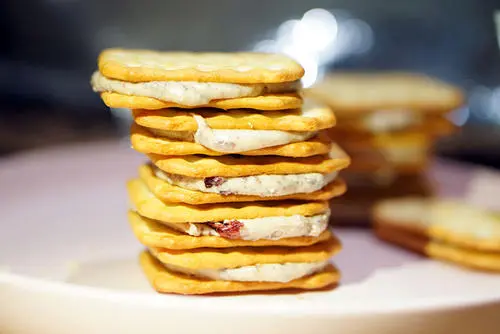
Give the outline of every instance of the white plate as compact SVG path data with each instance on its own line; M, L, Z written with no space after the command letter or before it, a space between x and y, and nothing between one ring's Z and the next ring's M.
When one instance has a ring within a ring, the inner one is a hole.
M213 297L161 295L152 291L137 265L137 257L141 247L132 235L125 218L127 203L124 183L127 178L134 175L142 157L130 150L127 143L111 142L58 148L46 151L32 152L0 161L0 229L0 333L156 333L160 332L233 333L379 333L410 333L438 329L460 333L467 329L493 334L500 324L500 276L469 271L421 258L377 241L365 230L338 230L346 249L333 261L342 269L344 277L341 286L333 291L296 294L265 294Z

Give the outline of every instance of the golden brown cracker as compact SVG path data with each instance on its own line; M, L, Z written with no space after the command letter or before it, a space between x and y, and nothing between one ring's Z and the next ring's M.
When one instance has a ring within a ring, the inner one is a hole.
M198 222L215 222L222 221L226 219L250 219L275 216L287 216L298 215L311 216L326 212L328 209L328 202L299 202L295 201L269 202L251 202L196 205L163 202L152 194L141 180L135 179L127 183L130 200L138 213L145 217L152 219L171 223Z
M151 247L150 250L151 254L161 262L170 265L197 270L202 269L226 269L263 264L301 263L305 263L325 261L335 254L340 251L341 247L339 240L332 236L331 239L321 243L303 247L257 247L246 247L224 248L202 248L186 250L176 250Z
M168 270L148 252L143 252L140 256L140 263L151 285L156 291L164 293L171 293L191 295L230 292L263 291L269 290L292 289L300 289L307 290L320 289L338 283L340 276L338 270L331 265L328 266L321 272L285 283L273 282L246 282L232 281L212 280L176 273Z
M331 238L331 232L327 229L317 237L296 237L273 240L261 239L252 241L237 239L231 239L215 236L192 236L172 229L158 222L141 216L133 211L129 211L128 218L133 231L135 235L142 244L148 247L152 247L172 249L216 248L245 247L262 247L271 246L300 247L312 245L319 242L323 242Z
M375 229L376 235L381 239L405 248L419 253L435 259L445 261L454 264L479 270L491 271L500 272L500 252L488 252L458 247L454 244L439 242L429 239L418 233L409 232L405 229L399 227L378 225Z
M436 242L427 243L425 250L426 254L432 258L440 259L449 262L462 265L471 268L480 270L500 272L500 253L488 252L482 252L456 247L450 244Z
M417 174L419 175L403 176L396 177L392 183L387 185L374 184L368 183L352 185L349 186L349 190L345 195L338 199L331 201L333 202L345 200L368 202L377 202L386 199L392 199L400 197L407 197L411 196L424 198L425 197L430 197L433 193L433 183L425 175Z
M370 145L362 146L348 144L346 142L341 145L342 147L351 158L351 163L348 169L342 172L343 175L350 173L374 173L386 171L387 172L393 172L392 165L377 148Z
M464 94L459 88L430 77L418 74L397 72L361 73L337 73L329 75L305 92L306 96L314 97L326 103L335 110L339 118L350 117L360 113L370 112L376 110L389 110L393 109L418 111L426 113L444 113L457 108L464 103Z
M154 135L146 129L134 123L131 128L131 139L132 147L139 152L147 154L169 155L173 156L178 155L187 155L200 154L212 156L220 156L226 153L211 150L200 144L193 142L182 141ZM320 134L306 141L286 144L277 146L253 150L239 153L242 155L256 156L269 155L295 157L305 157L324 154L328 153L331 149L331 140L325 132L321 132Z
M382 134L373 136L371 141L375 147L382 149L388 147L416 147L424 149L428 148L431 144L431 138L428 134L420 132L404 132L406 133L388 134Z
M361 134L357 133L345 134L341 134L335 131L335 127L326 131L333 140L338 141L347 152L365 151L373 148L398 147L427 147L431 145L433 137L428 133L416 131L410 131L391 133L369 134Z
M335 215L329 219L335 225L360 225L367 226L372 224L372 211L374 206L381 200L407 196L429 197L433 195L433 188L428 179L423 175L417 175L405 176L399 175L391 183L384 183L376 182L367 178L359 180L348 179L349 190L345 195L330 201L330 206L331 210Z
M260 110L281 110L296 109L302 107L302 99L299 94L293 93L287 94L270 94L254 97L246 97L218 100L214 100L207 104L200 107L223 109L222 110L240 109L242 108ZM104 103L111 108L118 108L139 109L152 110L170 108L176 108L191 109L195 107L182 105L171 102L162 101L151 97L136 96L132 96L111 92L102 92L101 97Z
M338 178L320 190L310 193L293 194L282 196L275 196L263 197L252 195L240 195L234 194L224 195L216 193L206 193L187 189L173 185L156 177L151 166L147 165L143 165L139 167L139 175L141 179L152 193L161 200L167 202L178 203L178 202L196 205L214 203L242 202L267 201L289 200L290 199L306 201L324 201L344 194L347 188L345 182L340 178Z
M295 61L285 56L277 54L242 52L234 53L196 52L167 52L133 49L106 49L98 56L98 68L105 77L131 82L160 81L187 81L210 82L247 83L275 83L299 80L304 74L304 69Z
M332 144L332 149L328 155L319 155L301 158L294 158L275 156L232 156L228 155L215 157L197 155L187 156L164 156L152 154L147 155L154 164L160 169L168 173L200 178L215 176L230 177L270 174L288 174L321 173L325 174L346 168L350 164L350 159L336 144Z
M195 113L202 116L210 128L217 129L273 130L292 131L316 131L333 127L336 122L335 116L332 110L328 108L318 104L307 103L304 108L284 111L264 111L257 113L251 110L241 109L234 109L228 112L215 109L204 108L200 108L188 111L173 108L157 110L147 110L139 109L133 110L134 119L136 123L147 128L172 131L184 131L195 132L198 127L197 123L192 114Z
M462 248L487 252L500 252L500 217L484 209L473 207L465 203L441 199L425 199L414 197L407 197L398 199L389 199L378 203L375 207L373 213L374 220L376 224L393 228L398 227L403 230L425 237ZM394 215L394 210L400 210L405 209L407 213L403 217Z
M427 134L431 137L437 137L449 135L457 131L457 127L447 119L441 116L436 116L432 115L426 117L419 123L409 125L398 129L378 132L374 132L368 127L365 124L362 117L352 118L340 121L331 131L336 133L339 136L371 136L378 133L405 133L410 132Z
M353 159L354 163L351 170L361 171L370 170L371 167L377 169L377 165L383 168L392 168L395 172L407 175L415 174L426 168L429 162L429 158L432 148L432 139L428 134L416 132L408 132L404 133L390 133L356 137L342 136L336 134L332 135ZM381 155L383 159L372 160L367 158L363 158L363 155ZM384 164L384 160L388 163Z

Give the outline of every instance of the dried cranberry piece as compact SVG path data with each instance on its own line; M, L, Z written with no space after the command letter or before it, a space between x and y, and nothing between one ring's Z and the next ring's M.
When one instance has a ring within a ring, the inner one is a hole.
M223 184L225 181L226 180L222 177L214 176L216 177L208 177L204 179L204 183L206 188L210 188L215 186L219 186Z
M222 237L230 239L239 239L240 237L240 230L244 225L244 224L237 220L230 220L232 221L224 222L211 222L207 223L209 226L216 230L217 233Z

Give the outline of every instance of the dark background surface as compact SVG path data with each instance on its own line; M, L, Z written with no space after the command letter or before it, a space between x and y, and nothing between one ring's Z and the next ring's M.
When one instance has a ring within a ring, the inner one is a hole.
M368 52L345 59L330 65L331 69L357 69L410 70L424 72L458 85L466 90L470 98L466 108L470 116L461 133L440 143L441 154L500 167L500 57L493 15L495 8L500 9L500 0L430 0L408 1L395 0L277 1L264 0L242 1L219 0L209 1L188 1L34 0L22 1L8 0L0 2L0 27L2 34L0 46L0 155L36 147L119 135L116 122L90 87L88 82L95 65L97 55L103 48L116 46L170 50L217 50L228 51L249 49L257 42L266 38L283 22L292 18L299 18L311 8L343 9L372 27L374 44Z

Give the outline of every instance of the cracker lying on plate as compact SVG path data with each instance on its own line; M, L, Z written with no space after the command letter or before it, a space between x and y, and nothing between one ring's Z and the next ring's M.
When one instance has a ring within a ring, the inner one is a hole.
M295 215L310 216L328 212L328 202L308 202L286 201L278 202L274 201L268 202L252 202L211 204L199 205L196 206L187 204L163 202L152 194L142 181L136 179L128 182L127 186L131 203L140 214L148 218L160 221L172 223L199 222L218 222L227 219L251 219L276 216L291 216Z
M99 54L98 66L101 73L106 77L131 82L158 81L187 81L210 82L249 83L271 83L286 82L298 80L304 75L304 69L295 61L285 56L276 54L242 52L238 53L214 53L176 52L166 52L143 50L108 49Z
M134 123L131 128L131 141L133 148L139 152L146 154L171 155L171 156L200 154L212 156L218 156L223 155L226 153L214 151L200 144L193 142L172 139L156 135L146 129ZM331 140L326 133L323 131L312 138L302 142L297 142L276 146L257 149L240 153L240 154L252 156L271 155L294 157L305 157L324 154L328 153L331 149Z
M170 108L193 108L206 107L215 108L223 110L239 109L243 108L261 110L283 110L296 109L302 107L302 98L297 93L277 94L269 94L253 97L244 97L211 101L207 104L198 106L187 106L171 102L164 101L151 97L126 95L113 92L102 92L101 97L104 103L111 108L118 108L139 109L152 110Z
M459 247L468 248L473 250L489 252L500 252L500 217L494 213L462 203L449 200L409 198L382 201L375 206L373 213L375 224L382 226L394 226L413 234L423 236Z
M198 125L193 115L193 112L203 117L210 128L217 129L273 130L290 131L316 131L333 127L336 123L335 115L331 109L308 100L302 109L287 110L286 112L280 111L264 111L257 113L251 110L241 109L231 110L231 112L226 112L214 109L204 108L200 108L190 111L185 111L173 108L157 110L145 110L139 109L133 111L134 120L138 124L147 128L170 131L183 131L194 132L198 129Z
M456 87L424 75L398 72L366 73L345 72L328 75L324 79L306 91L306 95L314 97L326 103L335 110L338 118L351 117L368 112L379 110L411 110L425 113L442 114L457 108L464 103L464 96L462 91Z
M324 231L317 237L296 237L273 240L269 239L249 240L223 238L218 236L205 235L197 236L192 236L168 227L161 223L141 216L133 211L129 211L128 218L133 231L135 235L144 246L173 249L215 248L244 247L285 246L283 247L299 247L311 245L331 239L331 234L328 229Z
M168 270L148 252L143 252L140 257L141 265L151 285L156 291L166 293L189 294L204 294L226 292L235 292L258 291L289 289L302 289L306 290L319 289L338 283L340 276L338 270L331 265L327 266L321 271L317 273L285 283L277 282L248 282L234 281L214 280L187 275Z
M350 164L350 159L340 147L332 143L332 149L328 155L319 155L301 158L291 158L275 156L224 156L214 157L197 155L187 156L165 156L150 154L148 156L155 166L167 173L182 175L198 178L213 177L217 176L222 177L234 177L267 174L279 175L288 174L319 173L326 174L346 168Z
M173 185L159 178L154 175L153 168L149 165L143 165L139 167L139 175L141 179L151 192L162 201L176 203L180 202L195 205L215 203L240 202L251 202L264 200L269 201L286 200L290 199L308 201L323 201L328 200L334 197L340 196L346 192L347 188L345 182L339 177L320 190L309 193L301 193L278 196L267 196L264 198L257 195L245 195L231 194L209 193L187 189Z
M500 272L500 253L496 252L480 251L469 248L460 247L455 244L443 242L431 239L418 234L410 232L405 228L390 226L385 226L382 224L375 226L375 234L381 239L429 257L435 259L478 270Z

